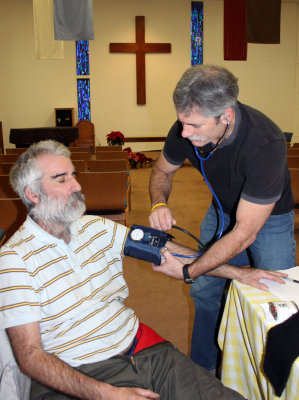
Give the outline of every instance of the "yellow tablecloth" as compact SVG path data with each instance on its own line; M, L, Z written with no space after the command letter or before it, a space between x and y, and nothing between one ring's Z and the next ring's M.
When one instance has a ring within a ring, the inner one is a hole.
M267 331L273 326L266 321L264 313L259 304L271 301L278 301L277 297L270 293L261 291L233 280L229 291L218 337L218 341L223 353L221 380L225 385L239 392L246 398L250 400L268 400L272 399L291 400L299 399L299 358L294 363L285 389L281 397L277 397L272 386L262 371L263 353L267 336Z

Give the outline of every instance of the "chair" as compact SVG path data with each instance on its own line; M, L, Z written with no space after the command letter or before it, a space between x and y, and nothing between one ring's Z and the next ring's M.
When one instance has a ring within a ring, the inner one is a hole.
M299 156L292 156L288 154L287 157L288 168L299 168Z
M10 238L19 228L25 220L27 215L27 211L25 206L20 198L15 197L13 198L0 198L0 221L1 227L6 233L6 240Z
M75 139L75 147L89 147L92 153L94 150L95 146L95 142L94 125L91 121L85 120L81 120L77 122L76 127L77 127L79 132L79 136L78 139Z
M88 152L75 152L70 154L72 155L70 156L71 160L83 160L87 161L91 158L91 154Z
M100 151L122 151L122 145L113 145L111 146L107 145L105 146L96 146L95 148L95 152Z
M120 172L80 172L78 175L78 181L82 188L82 193L84 194L85 198L86 209L88 214L93 214L102 216L106 218L121 222L128 226L127 195L127 174L124 170Z
M0 198L14 198L19 196L16 193L13 189L10 183L9 175L0 175ZM0 222L0 228L1 226L1 220Z
M299 143L298 142L294 142L292 145L292 148L299 148Z
M87 170L87 165L85 160L72 160L72 164L74 165L75 169L75 170L77 173L82 172L86 172Z
M0 154L0 162L3 163L15 163L19 157L19 154L15 153L11 154Z
M5 154L19 154L19 155L28 150L28 148L6 148L5 150Z

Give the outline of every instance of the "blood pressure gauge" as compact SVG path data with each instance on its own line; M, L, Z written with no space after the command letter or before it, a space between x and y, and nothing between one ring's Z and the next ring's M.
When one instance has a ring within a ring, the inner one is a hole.
M144 232L143 230L138 228L138 229L131 230L133 231L131 233L130 236L133 241L140 241L142 240L144 236Z

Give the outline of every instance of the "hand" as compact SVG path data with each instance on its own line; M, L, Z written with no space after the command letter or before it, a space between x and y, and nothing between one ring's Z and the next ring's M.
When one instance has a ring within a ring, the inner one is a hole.
M269 291L269 287L267 285L260 282L260 279L265 279L272 280L279 283L284 284L285 284L285 281L281 278L286 278L287 274L280 272L276 271L259 269L253 268L242 268L241 274L239 278L238 279L241 283L252 286L264 291Z
M163 206L158 206L158 207L154 209L151 213L149 217L149 222L151 227L157 229L164 231L166 231L170 229L176 222L170 209L170 208Z
M148 389L136 388L119 387L114 387L113 394L113 397L108 397L107 400L134 400L155 399L159 399L160 395L156 393L155 393ZM116 397L114 397L115 394Z
M161 265L157 266L159 265L152 264L152 267L155 272L160 272L165 274L165 275L173 277L177 279L183 280L182 266L186 264L186 259L184 258L177 258L171 254L169 250L166 248L162 250L161 249L161 254L163 257Z

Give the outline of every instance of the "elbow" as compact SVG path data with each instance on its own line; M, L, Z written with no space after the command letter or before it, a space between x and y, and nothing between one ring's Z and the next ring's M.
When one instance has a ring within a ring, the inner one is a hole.
M245 249L249 247L256 239L257 237L257 233L253 232L252 232L248 235L247 233L247 237L245 239L244 244L245 242L244 249Z
M15 358L18 366L22 373L30 377L32 377L31 368L29 367L33 364L32 363L30 355L28 358L22 357L20 357L16 356Z
M257 237L258 231L248 229L248 227L242 227L238 224L236 224L232 232L234 231L236 235L235 237L238 243L239 243L239 247L243 250L247 248L255 241Z
M36 367L39 363L40 357L40 352L35 350L30 351L20 354L16 354L15 357L16 362L21 372L31 378L36 378L35 373Z

